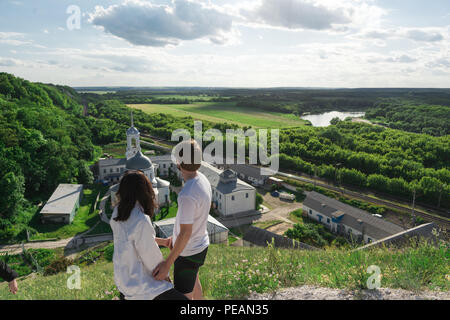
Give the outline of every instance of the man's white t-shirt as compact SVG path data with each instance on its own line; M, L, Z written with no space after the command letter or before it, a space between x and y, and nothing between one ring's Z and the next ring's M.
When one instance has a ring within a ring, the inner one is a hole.
M173 234L172 242L174 245L180 232L180 224L191 224L193 225L191 237L180 255L185 257L194 255L200 253L209 246L209 239L207 229L208 218L211 205L212 193L210 184L208 180L201 172L197 172L196 176L185 183L178 196L178 207Z

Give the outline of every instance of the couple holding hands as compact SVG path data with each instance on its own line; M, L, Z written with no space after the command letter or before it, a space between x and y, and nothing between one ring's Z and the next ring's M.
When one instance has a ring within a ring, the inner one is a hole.
M127 171L122 178L117 192L118 204L114 209L110 223L114 237L114 279L122 299L129 300L197 300L202 299L202 289L198 276L199 268L204 264L209 244L209 239L207 229L208 218L211 205L211 186L207 178L199 170L201 163L195 163L194 159L201 159L201 149L194 140L188 142L183 142L185 148L190 148L191 160L189 164L179 160L177 165L183 177L184 185L178 196L178 209L172 237L165 239L157 238L151 221L157 204L150 180L141 171ZM165 260L158 246L164 246L170 248L170 253ZM173 284L169 277L169 270L174 264L174 278Z

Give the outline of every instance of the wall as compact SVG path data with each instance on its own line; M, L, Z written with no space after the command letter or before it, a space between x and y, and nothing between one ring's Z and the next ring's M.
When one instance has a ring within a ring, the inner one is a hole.
M255 204L256 190L245 190L243 191L239 191L232 194L228 194L224 196L222 194L222 200L224 200L222 204L222 209L221 213L224 215L230 215L242 212L253 210L255 209ZM248 192L248 198L245 197ZM232 196L234 196L234 200L232 200Z

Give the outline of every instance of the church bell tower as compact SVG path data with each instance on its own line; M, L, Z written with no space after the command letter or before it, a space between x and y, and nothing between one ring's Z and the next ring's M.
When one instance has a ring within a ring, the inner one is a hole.
M137 128L134 127L133 111L132 113L131 111L131 127L127 130L126 135L127 133L127 143L126 156L127 160L131 158L135 155L137 154L137 152L141 151L140 142L140 133Z

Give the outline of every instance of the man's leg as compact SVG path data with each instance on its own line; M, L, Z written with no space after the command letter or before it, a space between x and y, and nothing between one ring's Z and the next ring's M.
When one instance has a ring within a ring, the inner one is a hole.
M199 279L198 272L197 275L196 281L193 292L193 300L204 300L201 283Z

